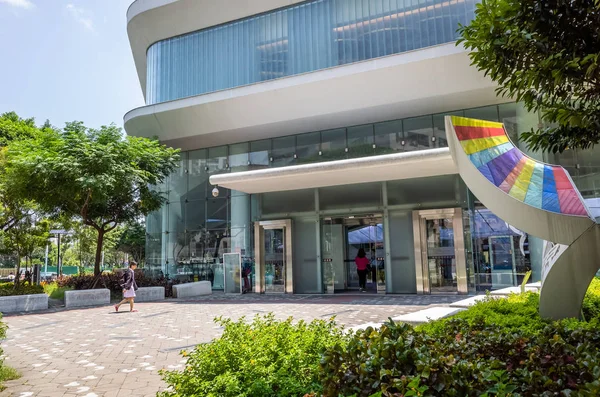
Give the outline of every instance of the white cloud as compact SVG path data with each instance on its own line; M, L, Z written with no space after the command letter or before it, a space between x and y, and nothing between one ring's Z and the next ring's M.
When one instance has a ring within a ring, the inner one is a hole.
M35 5L29 0L0 0L0 3L2 3L6 4L10 6L26 9L31 9L35 8Z
M72 4L68 4L66 7L71 16L79 23L83 25L87 29L94 32L94 26L93 21L88 12L82 8L76 6ZM10 0L13 1L15 0Z

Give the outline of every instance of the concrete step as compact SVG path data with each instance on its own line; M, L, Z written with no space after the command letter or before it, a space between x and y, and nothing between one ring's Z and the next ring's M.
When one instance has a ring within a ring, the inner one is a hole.
M530 283L526 284L526 288L534 288L538 290L538 291L541 290L541 282L536 282L534 283Z
M413 324L422 324L431 321L451 316L461 311L465 310L464 308L450 307L432 307L430 308L411 313L403 315L393 318L394 322L395 321L403 322Z
M498 295L505 296L509 295L513 293L516 294L520 294L521 292L521 288L520 286L518 287L510 287L497 290L493 291L490 292L491 295ZM527 284L525 287L525 291L528 292L539 292L539 289L536 287L529 287Z
M487 295L477 295L465 299L460 301L455 302L450 304L450 307L461 308L468 308L479 302L484 301L487 297ZM490 295L489 297L492 299L497 299L502 297L504 296L496 295Z

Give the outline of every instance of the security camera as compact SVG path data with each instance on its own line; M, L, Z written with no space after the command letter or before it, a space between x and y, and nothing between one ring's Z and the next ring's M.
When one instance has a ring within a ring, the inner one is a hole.
M214 196L215 198L219 196L219 191L218 187L215 187L212 191L213 198Z

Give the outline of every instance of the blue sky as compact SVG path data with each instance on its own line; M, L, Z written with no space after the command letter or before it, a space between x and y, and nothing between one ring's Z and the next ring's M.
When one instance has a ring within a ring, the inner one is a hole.
M113 122L122 127L124 114L133 108L145 105L133 61L126 32L126 11L132 0L0 0L0 114L14 109L21 117L35 117L37 125L48 119L57 127L63 127L65 122L79 120L92 128Z

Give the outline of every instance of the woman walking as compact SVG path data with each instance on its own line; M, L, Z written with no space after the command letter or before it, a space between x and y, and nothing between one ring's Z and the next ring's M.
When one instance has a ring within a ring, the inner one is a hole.
M357 255L355 259L359 281L359 289L362 293L366 291L366 278L368 270L367 269L370 262L366 256L364 248L360 248Z
M123 278L123 282L121 286L123 290L123 300L115 306L115 310L118 312L121 305L129 301L130 308L130 312L137 312L137 310L134 310L134 299L136 295L135 292L138 288L135 279L135 272L134 272L137 267L137 263L135 261L131 261L129 265L129 269L124 272Z

